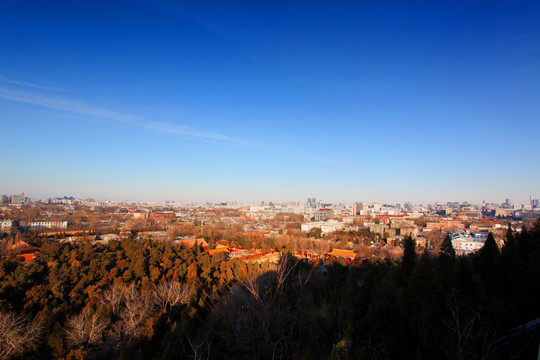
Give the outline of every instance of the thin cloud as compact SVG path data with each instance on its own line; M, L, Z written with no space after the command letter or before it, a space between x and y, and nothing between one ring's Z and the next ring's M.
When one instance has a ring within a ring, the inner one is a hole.
M53 87L40 85L28 82L16 80L9 79L5 77L1 76L0 77L0 81L6 82L11 84L23 86L35 88L46 90L57 91L63 92L68 91L62 88Z
M201 140L214 141L236 144L250 144L251 142L221 134L202 131L188 127L159 121L151 122L145 121L135 116L123 114L112 110L104 109L93 106L83 103L57 97L38 95L25 92L0 88L0 98L54 109L63 111L96 117L107 119L137 127L155 131L201 139Z
M158 132L189 137L206 142L214 142L238 145L244 145L284 156L301 160L340 165L345 166L351 166L351 164L331 159L308 157L296 154L289 150L284 149L280 150L276 148L276 144L271 145L232 137L222 134L202 131L187 126L158 121L146 121L136 116L125 114L115 111L96 107L91 105L62 98L42 95L2 88L0 86L0 98L28 104L40 106L72 113L112 120L116 122L143 129Z

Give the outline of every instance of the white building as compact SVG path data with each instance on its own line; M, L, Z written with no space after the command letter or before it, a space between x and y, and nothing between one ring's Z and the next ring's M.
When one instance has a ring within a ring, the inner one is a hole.
M322 227L325 222L323 221L319 221L317 222L309 222L301 224L301 230L305 232L310 232L312 229L317 228L321 228L322 231Z
M462 233L453 233L451 236L452 245L457 255L463 255L472 253L477 251L482 248L486 239L484 238L476 238L472 236Z
M329 220L331 221L326 221L310 222L301 224L301 230L305 232L308 232L315 228L320 228L322 233L324 234L329 233L336 231L341 230L345 227L345 223L334 220Z
M329 233L337 231L344 229L345 225L343 222L340 222L335 220L331 220L324 223L321 229L323 234Z
M66 221L36 221L34 222L25 222L21 223L22 227L24 227L28 229L38 230L45 229L67 229L68 222Z

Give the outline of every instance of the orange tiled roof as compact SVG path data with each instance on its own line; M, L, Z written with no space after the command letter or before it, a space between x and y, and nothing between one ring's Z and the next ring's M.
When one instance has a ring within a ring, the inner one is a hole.
M339 257L350 258L354 258L359 254L357 254L350 250L338 249L334 248L331 253L327 254L329 255Z
M226 247L217 247L214 249L209 249L208 252L209 255L212 256L218 253L225 253L223 252L229 253L229 249Z

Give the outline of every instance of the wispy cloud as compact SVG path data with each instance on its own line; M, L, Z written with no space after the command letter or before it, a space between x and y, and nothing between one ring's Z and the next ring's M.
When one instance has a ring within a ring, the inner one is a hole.
M16 85L24 86L29 87L45 90L58 91L62 92L66 91L66 90L62 88L46 86L35 84L30 82L15 80L9 79L5 77L1 76L0 77L0 81L5 82Z
M91 116L106 119L144 129L160 132L185 136L200 139L198 140L214 141L233 144L252 144L252 142L245 140L232 137L222 134L203 131L186 126L171 123L156 121L146 121L136 116L125 114L112 110L97 107L87 104L58 97L46 96L8 89L0 88L0 98L54 109L79 114Z
M203 131L188 126L159 121L149 121L134 115L121 113L116 111L102 108L56 96L48 96L4 88L0 87L0 98L23 103L35 105L71 113L84 115L113 121L137 128L152 131L188 137L201 141L235 145L242 145L267 152L286 157L307 161L332 164L346 166L351 166L351 164L326 158L318 158L299 155L293 150L284 148L276 144L269 144L241 139L218 133Z

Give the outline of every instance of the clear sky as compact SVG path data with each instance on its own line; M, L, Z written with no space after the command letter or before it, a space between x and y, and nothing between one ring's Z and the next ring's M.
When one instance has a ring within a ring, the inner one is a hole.
M0 193L7 194L24 192L33 197L68 195L100 199L154 201L306 201L308 196L330 202L381 201L385 202L486 201L526 203L530 194L540 194L540 1L235 1L59 1L1 0L0 5Z

